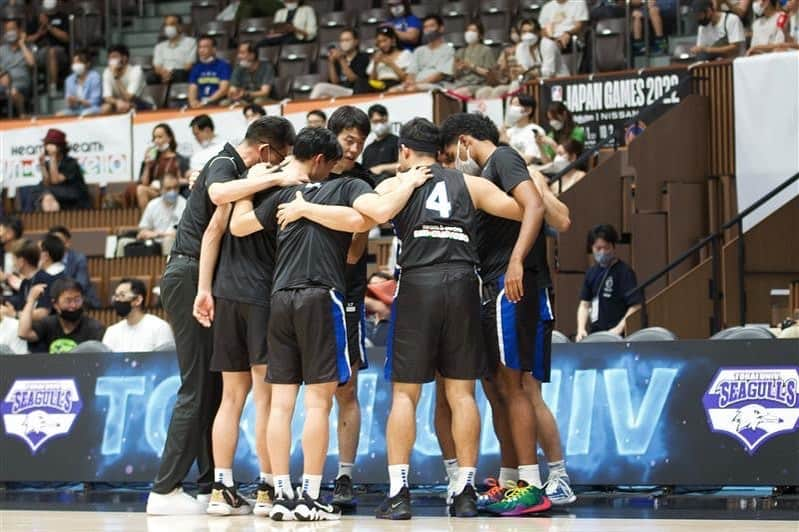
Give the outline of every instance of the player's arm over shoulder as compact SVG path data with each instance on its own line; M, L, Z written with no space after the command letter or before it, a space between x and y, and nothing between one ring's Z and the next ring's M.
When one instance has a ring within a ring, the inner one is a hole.
M510 196L497 187L490 181L484 178L468 175L464 175L464 179L469 193L476 208L492 215L521 222L524 212L520 205Z
M238 237L243 237L264 229L253 205L252 198L247 198L236 202L230 219L229 228L232 235ZM262 205L269 200L265 200L258 208L266 208Z

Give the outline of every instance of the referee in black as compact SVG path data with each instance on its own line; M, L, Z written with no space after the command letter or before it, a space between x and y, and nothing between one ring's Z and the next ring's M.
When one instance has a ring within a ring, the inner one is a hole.
M270 144L273 129L284 127L285 119L281 117L264 117L251 124L243 141L235 147L228 143L203 169L195 184L177 229L176 239L161 282L161 299L174 333L181 383L168 430L159 470L148 498L146 513L153 515L183 515L204 513L210 495L214 469L211 447L211 427L221 396L220 376L209 371L213 340L212 330L202 325L193 315L193 305L198 298L200 311L207 321L213 321L213 300L210 294L212 272L205 272L205 287L197 288L201 275L198 260L202 249L218 248L229 216L230 203L279 184L281 176L268 172L266 167L280 161L285 155L286 148ZM199 471L199 494L197 499L183 492L181 484L196 459ZM259 163L268 163L252 171L248 179L238 179L247 169Z

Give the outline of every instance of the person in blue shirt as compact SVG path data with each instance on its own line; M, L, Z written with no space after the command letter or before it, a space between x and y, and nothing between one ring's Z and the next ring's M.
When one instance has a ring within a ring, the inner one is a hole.
M99 113L102 105L102 82L100 74L92 69L87 51L79 51L74 54L71 68L72 72L65 80L65 99L68 107L56 114L60 115L85 116Z
M410 0L388 0L387 5L391 17L387 24L393 27L398 38L398 44L400 49L406 49L412 51L419 43L423 25L421 20L412 13L411 9Z
M207 106L218 105L227 95L232 71L231 66L228 62L216 56L216 41L214 37L209 35L202 35L198 40L198 55L199 61L192 67L189 77L189 89L188 100L190 108L196 108Z

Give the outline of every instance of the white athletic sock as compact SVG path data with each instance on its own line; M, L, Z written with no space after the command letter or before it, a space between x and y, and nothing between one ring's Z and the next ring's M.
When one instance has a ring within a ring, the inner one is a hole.
M343 476L349 476L352 480L352 475L354 464L352 463L348 463L340 462L338 468L338 473L335 479L337 479Z
M294 494L291 483L290 475L274 475L275 486L275 494L276 498L281 496L286 499L293 500L294 498Z
M399 464L397 465L389 465L388 467L390 483L389 497L394 497L400 492L402 488L408 486L408 482L409 464Z
M457 473L457 479L452 490L452 495L459 495L465 488L468 485L474 486L474 478L476 474L476 467L459 467Z
M518 481L519 476L517 468L511 468L501 467L498 480L500 487L505 488L509 487L510 484Z
M321 485L322 475L310 475L304 474L302 482L302 491L306 492L311 498L315 500L319 498Z
M272 474L270 473L260 472L259 477L259 482L269 484L267 485L274 486L274 479Z
M537 488L541 488L542 484L538 465L520 465L518 469L519 481L524 481L529 485Z
M448 482L451 484L457 478L458 468L458 464L457 459L444 459L443 462L446 471Z
M568 478L568 473L567 475L565 460L559 460L561 461L548 462L548 479L551 480L558 477L563 477Z
M233 473L231 468L215 468L215 478L216 482L222 483L225 487L234 487Z

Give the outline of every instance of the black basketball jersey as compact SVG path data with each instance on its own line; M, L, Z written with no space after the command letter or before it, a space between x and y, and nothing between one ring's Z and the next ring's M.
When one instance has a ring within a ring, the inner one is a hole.
M465 262L478 265L479 261L476 246L476 211L462 173L456 170L448 169L436 164L431 167L434 176L420 187L416 189L405 206L393 220L396 234L401 241L401 250L398 263L403 270L440 263L453 262Z

